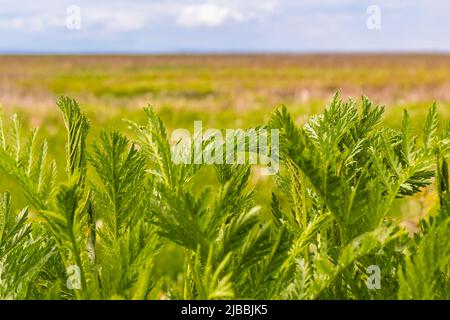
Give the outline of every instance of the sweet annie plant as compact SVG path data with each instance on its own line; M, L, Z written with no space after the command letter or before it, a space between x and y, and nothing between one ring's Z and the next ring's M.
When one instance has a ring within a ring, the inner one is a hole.
M74 100L64 97L58 101L67 131L65 174L57 174L56 164L47 156L47 142L38 138L35 130L22 140L18 118L14 116L7 127L0 118L0 168L18 182L29 206L18 213L11 209L11 195L4 189L0 195L0 299L219 299L240 298L265 299L450 299L450 202L447 158L450 153L450 126L439 125L436 105L430 108L420 139L412 134L409 115L405 110L400 131L382 125L383 108L374 106L365 97L359 106L353 101L344 102L336 95L323 114L312 117L302 126L296 125L285 107L277 110L264 129L279 129L281 169L276 177L277 187L273 191L269 216L255 202L254 190L249 183L252 168L245 164L214 164L218 187L198 190L193 178L206 165L191 163L175 164L171 159L171 147L165 127L156 113L150 108L145 109L148 121L142 125L129 122L131 132L127 135L114 130L102 131L88 147L86 141L90 124ZM392 219L390 213L397 198L412 196L425 187L434 188L439 200L437 210L421 220L420 231L411 236ZM184 253L182 274L177 278L155 273L154 265L160 250L169 243L175 243ZM367 270L374 267L379 271L378 287L369 286Z

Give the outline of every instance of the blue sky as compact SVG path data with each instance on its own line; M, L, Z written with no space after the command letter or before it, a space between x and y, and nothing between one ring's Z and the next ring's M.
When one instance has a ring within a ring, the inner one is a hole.
M176 1L160 0L100 0L96 1L80 0L43 0L37 1L13 0L0 0L0 53L93 53L97 52L150 53L183 52L277 52L378 51L439 51L450 52L450 1L446 0L322 0L180 0ZM68 29L67 21L74 17L66 12L72 4L80 9L80 29ZM368 29L367 19L379 21L380 29ZM367 10L370 5L378 6L380 15L375 17Z

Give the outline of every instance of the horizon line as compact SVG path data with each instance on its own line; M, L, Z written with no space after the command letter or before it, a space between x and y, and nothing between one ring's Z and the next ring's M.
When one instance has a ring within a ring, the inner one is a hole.
M274 55L450 55L450 50L327 50L293 51L288 50L284 51L272 50L225 50L221 51L213 50L200 50L154 51L120 51L116 50L110 51L14 51L0 51L0 56L76 56L118 56L122 55L135 56L171 56L196 55L200 56L205 55L217 56L224 55Z

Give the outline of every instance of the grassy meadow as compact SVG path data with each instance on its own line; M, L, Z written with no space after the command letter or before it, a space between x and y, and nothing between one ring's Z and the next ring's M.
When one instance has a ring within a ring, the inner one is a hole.
M150 105L157 111L169 129L184 128L193 131L193 120L202 120L204 128L245 128L266 123L272 111L281 105L285 105L301 124L307 116L321 113L335 92L340 91L343 98L351 97L357 101L364 94L377 104L386 106L385 122L395 128L400 127L403 109L408 109L414 125L419 128L430 105L437 100L440 113L445 119L450 117L450 56L440 55L325 55L176 55L154 56L0 56L0 100L7 118L14 113L19 114L25 130L40 126L40 133L50 139L49 151L59 162L63 158L65 135L55 101L60 95L66 95L77 99L91 121L93 135L102 127L110 127L127 130L123 118L139 121L145 118L142 107ZM260 200L266 203L268 198L264 187L269 181L254 177L253 181L259 185ZM12 182L4 181L3 185L13 188ZM210 184L209 175L205 174L203 178Z
M56 103L58 96L65 95L76 99L91 122L91 136L96 136L100 128L111 127L128 132L124 118L139 122L146 120L142 107L150 105L158 112L168 129L185 128L192 132L194 120L203 120L203 128L246 128L267 123L273 110L284 104L298 124L303 123L308 116L321 113L337 90L345 100L349 97L358 100L365 94L376 104L386 106L385 123L394 128L400 128L403 108L409 111L413 128L419 131L433 101L438 101L440 116L450 119L450 56L428 55L232 55L114 56L0 56L0 100L6 120L17 112L23 124L23 133L39 126L39 133L49 140L49 154L56 159L59 169L64 167L64 147L66 135ZM398 201L393 213L414 231L420 216L432 209L436 201L436 196L431 186L412 199ZM174 279L180 271L173 262L184 259L176 246L166 246L155 270L170 270ZM258 203L263 205L264 210L269 211L271 187L274 179L253 174L251 180L256 187ZM14 182L0 173L1 191L12 190L15 208L21 208L25 201ZM218 183L206 169L195 178L195 184L201 187Z

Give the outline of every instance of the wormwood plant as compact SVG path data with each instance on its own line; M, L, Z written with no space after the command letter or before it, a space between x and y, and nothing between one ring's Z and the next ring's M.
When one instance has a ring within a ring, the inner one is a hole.
M91 125L74 100L64 97L58 102L67 131L66 169L57 171L55 162L48 158L47 141L38 138L36 129L24 137L16 115L7 126L0 116L0 168L17 182L28 202L27 208L15 213L11 205L11 195L6 191L0 194L0 299L224 299L237 298L272 299L450 299L450 197L447 159L450 153L450 127L439 124L436 104L430 108L421 137L413 136L409 115L404 113L401 130L388 129L382 125L383 110L364 98L359 106L353 101L344 102L336 94L323 114L312 117L302 126L297 125L284 107L275 112L266 127L280 131L281 172L276 176L277 188L273 190L270 214L256 203L253 188L249 182L252 168L248 165L214 164L217 180L216 187L199 186L193 179L205 164L175 164L171 158L172 146L162 121L150 107L145 109L147 122L143 124L129 122L130 132L126 135L115 130L103 130L88 147L86 140ZM411 236L393 218L394 203L400 198L410 197L426 188L434 188L439 198L437 208L421 220L420 231ZM175 245L184 255L181 275L176 278L155 271L154 265L166 245ZM380 272L375 279L367 271L374 268ZM211 139L203 143L206 149Z

